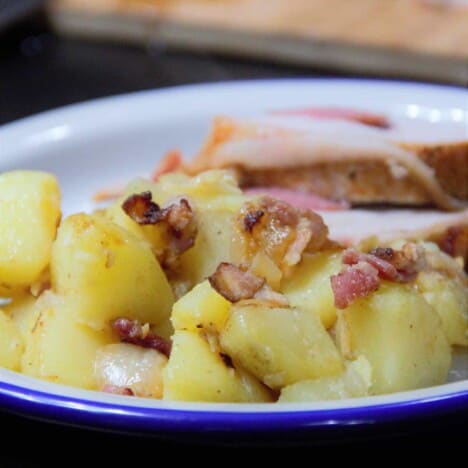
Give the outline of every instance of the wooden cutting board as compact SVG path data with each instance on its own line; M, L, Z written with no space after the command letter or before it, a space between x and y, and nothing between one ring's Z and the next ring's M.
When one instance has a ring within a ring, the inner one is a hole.
M54 27L62 34L144 43L160 41L172 47L239 55L276 61L325 67L359 74L368 73L451 82L468 85L468 6L441 6L441 2L412 0L54 0L49 9Z

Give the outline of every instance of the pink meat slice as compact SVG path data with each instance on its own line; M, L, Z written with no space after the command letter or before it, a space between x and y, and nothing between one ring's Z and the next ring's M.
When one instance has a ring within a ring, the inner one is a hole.
M297 208L313 210L336 211L345 210L349 208L349 205L343 201L335 201L324 198L314 194L276 187L256 187L254 188L249 188L244 190L244 193L248 195L268 195L274 198L284 201Z

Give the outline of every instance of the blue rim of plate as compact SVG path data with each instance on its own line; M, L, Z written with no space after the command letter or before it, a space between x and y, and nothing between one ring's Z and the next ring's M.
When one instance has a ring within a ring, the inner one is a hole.
M375 424L388 423L396 423L407 419L432 417L468 408L468 390L406 401L344 408L288 411L286 405L284 411L266 412L249 412L192 410L138 406L102 402L38 391L0 381L0 406L9 412L47 421L83 427L105 429L116 431L156 434L173 434L190 432L227 434L246 433L304 432L328 428L363 427Z

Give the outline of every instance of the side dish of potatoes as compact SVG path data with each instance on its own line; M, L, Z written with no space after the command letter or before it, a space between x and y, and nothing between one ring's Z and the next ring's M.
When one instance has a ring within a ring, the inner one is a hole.
M131 182L122 196L108 207L90 214L80 213L61 219L60 188L52 174L33 171L19 171L0 174L0 366L52 382L118 394L169 400L217 402L284 402L326 400L382 394L441 384L447 380L453 348L468 345L468 285L461 262L442 253L435 244L400 242L394 244L347 248L329 239L327 228L318 214L296 209L271 197L245 196L227 171L208 171L193 178L180 174L163 175L156 183L141 179Z

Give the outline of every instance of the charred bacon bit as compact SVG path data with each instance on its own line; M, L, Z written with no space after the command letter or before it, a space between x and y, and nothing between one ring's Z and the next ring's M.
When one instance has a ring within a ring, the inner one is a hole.
M234 368L234 365L232 359L229 355L222 352L220 352L219 355L223 361L227 368Z
M397 280L398 276L398 272L392 264L385 260L380 258L375 255L362 253L352 248L350 248L343 251L342 262L345 265L350 265L350 266L358 264L360 262L366 262L375 268L381 278L392 280ZM384 255L388 256L389 251Z
M136 222L141 225L152 225L160 222L164 215L163 211L157 204L152 201L152 195L150 191L146 191L139 194L134 194L130 196L123 202L122 207L125 213L129 216Z
M121 387L114 385L105 385L102 389L103 392L112 394L128 396L134 396L134 393L131 388L127 387Z
M169 357L172 345L170 341L152 332L147 324L141 325L138 320L133 320L122 317L112 322L112 328L118 335L122 342L131 344L146 348L154 349Z
M260 290L265 283L265 279L256 276L248 271L244 270L237 266L226 262L219 264L216 270L208 279L212 287L220 294L229 301L233 303L243 300L253 298L256 293Z
M377 269L368 263L364 262L360 262L355 265L346 268L336 275L331 276L331 285L334 295L335 306L340 309L344 309L353 303L356 299L365 297L379 288L380 282Z
M328 230L320 216L310 210L298 209L283 201L267 196L263 196L256 200L245 204L241 210L241 227L240 232L244 242L245 250L244 255L247 262L260 250L264 251L279 268L285 273L300 261L305 251L312 252L320 250L327 241ZM259 218L259 212L263 213ZM252 224L250 220L256 220Z
M244 218L244 229L249 232L253 232L252 231L255 225L259 222L261 218L264 214L264 211L260 210L256 210L247 213Z
M343 264L352 265L361 261L369 263L378 270L380 278L393 281L406 282L410 281L426 266L424 249L420 246L411 243L407 243L399 250L395 250L391 248L383 248L379 247L366 254L351 248L344 251L342 259Z
M402 282L407 282L413 280L420 270L421 271L426 265L426 260L424 248L421 246L409 242L404 244L400 250L396 250L388 248L385 249L379 248L373 250L368 254L371 259L379 259L381 264L386 263L391 265L396 271L396 276L385 278Z
M198 232L198 226L195 215L187 199L182 198L166 207L162 208L152 201L152 196L151 192L142 192L144 193L131 195L122 205L123 210L136 222L141 225L154 225L158 224L166 228L167 238L167 243L166 248L158 254L158 259L164 268L171 269L175 268L180 255L194 245L196 236Z

